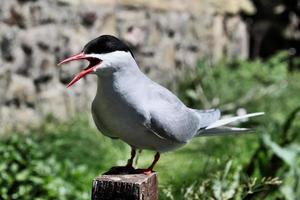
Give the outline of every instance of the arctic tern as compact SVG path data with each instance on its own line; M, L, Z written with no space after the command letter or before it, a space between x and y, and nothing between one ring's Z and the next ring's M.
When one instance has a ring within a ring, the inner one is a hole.
M98 83L96 95L91 105L92 116L96 126L101 133L111 138L121 139L132 147L131 156L127 164L123 169L134 171L133 162L137 149L147 149L157 152L153 162L147 169L142 169L139 171L147 173L152 172L154 166L158 160L161 152L171 151L180 147L188 143L192 138L203 136L243 133L249 131L249 129L243 128L228 127L226 125L239 120L264 114L263 112L248 114L224 119L220 119L221 115L219 109L203 110L192 109L188 107L169 90L153 81L142 72L136 62L133 54L129 47L122 40L110 35L103 35L92 40L86 44L81 52L62 61L59 65L72 61L79 60L88 60L90 64L76 76L67 86L69 87L88 74L95 74L98 78Z

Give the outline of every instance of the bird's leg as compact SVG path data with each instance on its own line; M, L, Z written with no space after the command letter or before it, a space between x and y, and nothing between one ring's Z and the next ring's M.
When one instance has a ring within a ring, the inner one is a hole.
M161 153L157 152L154 157L154 159L152 163L148 168L149 171L153 171L153 169L155 165L158 161L160 158L160 154Z
M160 157L160 153L158 152L157 152L154 157L154 159L152 163L148 168L144 169L137 169L136 172L139 173L143 173L147 175L151 174L153 171L153 169L155 165L158 161Z
M120 166L112 167L109 171L105 173L105 174L109 175L108 174L112 175L113 174L131 174L135 173L135 170L133 166L133 161L136 154L136 149L133 147L131 147L131 156L126 165L124 166Z
M133 161L136 155L136 149L132 147L131 148L131 155L130 160L129 158L126 166L126 167L131 168L133 168Z

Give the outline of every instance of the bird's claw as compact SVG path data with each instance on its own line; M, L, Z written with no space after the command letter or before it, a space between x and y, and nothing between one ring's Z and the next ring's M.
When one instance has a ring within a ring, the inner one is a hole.
M137 174L141 174L142 173L146 175L149 175L154 172L152 169L147 168L145 169L136 169L135 172Z

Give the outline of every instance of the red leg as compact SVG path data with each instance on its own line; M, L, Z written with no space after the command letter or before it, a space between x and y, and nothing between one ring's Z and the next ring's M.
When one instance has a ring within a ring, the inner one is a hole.
M155 165L158 161L160 158L160 154L158 151L155 155L154 159L152 163L148 168L148 170L152 171Z
M136 172L139 173L143 173L147 175L151 174L153 171L153 169L155 165L159 159L160 158L160 154L158 151L155 155L154 159L151 165L146 169L137 169Z

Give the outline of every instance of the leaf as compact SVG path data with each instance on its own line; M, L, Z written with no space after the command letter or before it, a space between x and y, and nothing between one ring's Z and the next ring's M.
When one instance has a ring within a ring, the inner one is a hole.
M297 157L297 152L284 148L281 147L276 143L272 141L271 140L270 135L266 134L264 134L263 137L262 137L265 144L267 146L280 158L287 164L292 167L297 161L296 159Z

